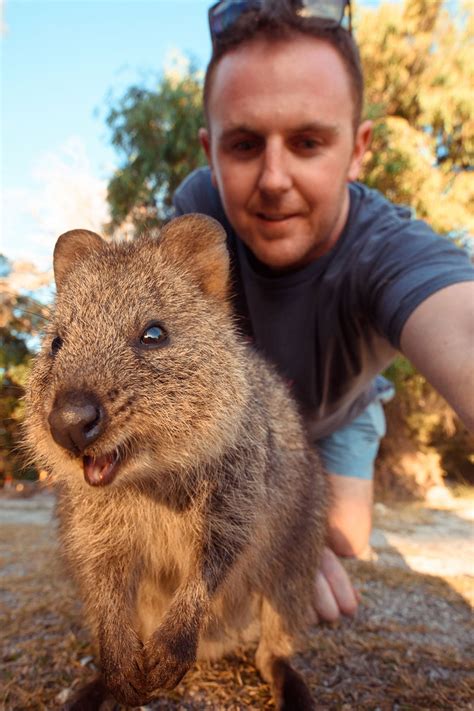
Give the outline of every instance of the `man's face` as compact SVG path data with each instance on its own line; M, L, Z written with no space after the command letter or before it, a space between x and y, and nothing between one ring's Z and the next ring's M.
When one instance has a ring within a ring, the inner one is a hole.
M208 104L209 130L202 129L200 136L211 167L213 180L220 194L227 216L235 231L260 261L276 271L299 267L326 253L336 242L345 224L349 206L347 182L356 178L370 134L370 123L363 123L354 137L353 122L353 102L347 70L335 50L325 42L302 36L276 43L259 39L224 56L214 70Z

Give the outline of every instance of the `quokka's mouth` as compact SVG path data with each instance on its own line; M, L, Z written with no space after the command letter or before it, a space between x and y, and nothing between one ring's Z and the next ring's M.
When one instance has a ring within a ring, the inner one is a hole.
M105 486L111 483L114 479L117 473L119 467L120 459L118 449L115 452L95 458L87 455L83 457L83 471L86 482L92 486Z

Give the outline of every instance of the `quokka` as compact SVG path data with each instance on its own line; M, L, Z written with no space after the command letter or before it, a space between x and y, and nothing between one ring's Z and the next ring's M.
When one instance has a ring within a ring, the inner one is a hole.
M50 470L56 489L61 550L76 583L99 652L101 676L82 690L70 708L96 710L108 694L129 707L150 702L158 690L171 690L197 660L217 658L241 646L257 641L256 664L263 678L270 683L277 709L314 709L311 693L302 677L291 667L290 658L305 635L326 524L327 485L316 455L307 442L301 419L284 383L273 369L240 337L233 318L229 293L229 262L224 231L216 221L198 214L173 219L157 236L144 235L133 242L108 243L86 229L67 232L58 239L53 257L57 296L49 329L33 368L27 394L26 440L38 463Z

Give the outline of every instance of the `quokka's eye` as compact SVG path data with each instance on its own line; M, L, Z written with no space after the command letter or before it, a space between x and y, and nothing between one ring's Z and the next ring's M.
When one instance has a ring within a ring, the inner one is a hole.
M160 346L166 342L168 337L166 332L163 327L156 323L155 323L148 326L143 333L140 338L140 343L145 346L150 347L155 347Z
M56 336L52 341L51 343L50 350L51 355L55 356L58 351L59 351L63 344L63 340L58 336Z

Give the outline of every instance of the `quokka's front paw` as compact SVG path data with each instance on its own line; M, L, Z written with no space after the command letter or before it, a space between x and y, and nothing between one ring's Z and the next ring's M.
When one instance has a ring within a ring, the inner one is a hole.
M134 633L125 633L116 640L101 640L101 662L103 678L108 689L119 703L130 706L139 706L148 702L146 675L143 644Z
M150 692L157 689L172 690L196 661L197 641L197 634L175 629L172 633L165 629L158 629L145 646L147 688Z

